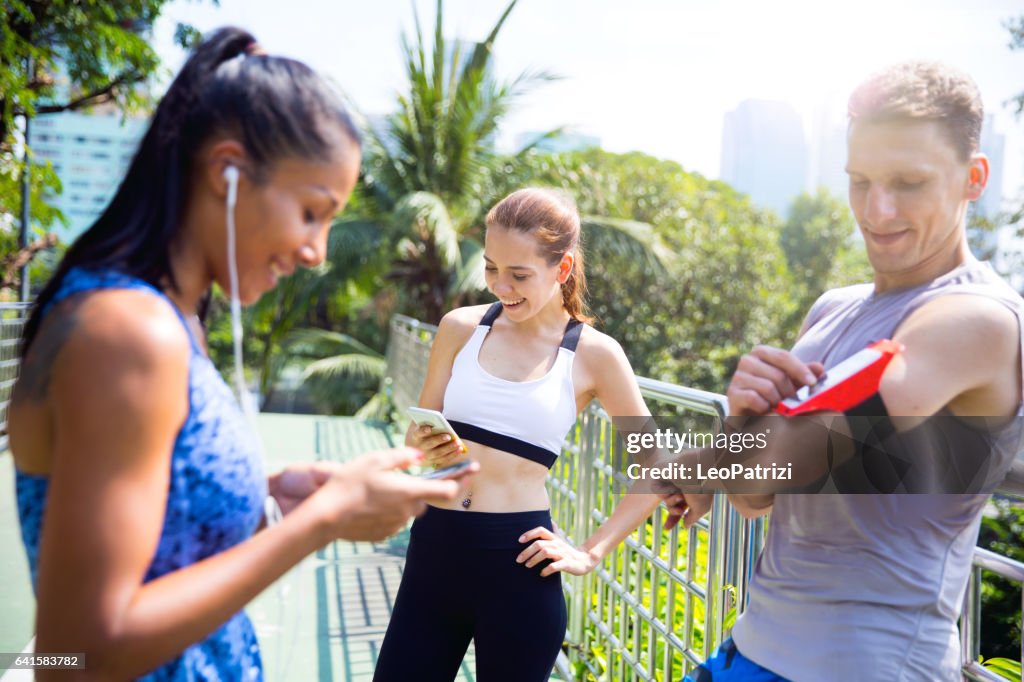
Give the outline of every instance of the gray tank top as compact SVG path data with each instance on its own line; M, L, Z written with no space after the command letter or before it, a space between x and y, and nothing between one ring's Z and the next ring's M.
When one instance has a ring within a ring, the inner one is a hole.
M749 587L750 603L733 628L734 641L743 655L786 678L799 681L960 681L960 657L957 625L983 510L989 495L857 495L776 495L764 549L758 560ZM823 295L809 313L805 332L792 350L800 359L833 365L879 339L892 337L903 320L921 306L939 296L964 293L989 297L1005 304L1024 325L1024 302L987 264L972 260L922 286L876 294L871 283L834 290ZM1022 446L1022 419L1016 419L994 435L1003 475Z

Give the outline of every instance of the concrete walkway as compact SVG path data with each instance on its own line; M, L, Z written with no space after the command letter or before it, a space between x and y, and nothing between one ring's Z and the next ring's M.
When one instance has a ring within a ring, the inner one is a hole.
M253 602L248 611L256 626L264 656L268 682L283 682L287 680L352 681L370 682L401 577L408 534L406 530L384 543L336 542L309 558ZM356 419L263 414L259 424L268 457L268 468L271 472L292 462L315 460L345 461L363 452L396 446L395 436L387 430ZM472 649L464 662L458 681L473 681Z
M308 558L254 600L247 609L260 641L267 682L317 681L324 682L370 682L402 574L408 529L382 543L336 542ZM387 429L352 418L300 415L260 414L258 426L267 454L267 472L273 472L291 463L318 460L345 462L361 453L396 446L396 436ZM35 604L17 518L13 465L9 453L1 453L0 464L0 539L6 549L0 556L0 652L23 651L33 635ZM473 682L475 669L472 645L457 677L458 682ZM0 670L0 682L31 682L31 672Z
M384 543L337 542L308 558L258 597L248 608L261 644L267 682L318 680L322 682L370 681L402 573L408 530ZM267 470L271 473L290 463L317 460L345 461L363 452L394 446L394 436L388 430L356 419L272 414L261 414L258 425L267 453ZM35 604L17 518L13 464L9 453L0 454L0 541L6 549L0 556L0 652L22 652L33 635ZM471 651L458 680L473 681ZM2 682L32 678L13 670Z
M35 598L31 586L26 555L21 537L16 504L13 460L8 452L0 453L0 544L4 549L0 554L0 639L0 652L21 652L31 638L34 631Z

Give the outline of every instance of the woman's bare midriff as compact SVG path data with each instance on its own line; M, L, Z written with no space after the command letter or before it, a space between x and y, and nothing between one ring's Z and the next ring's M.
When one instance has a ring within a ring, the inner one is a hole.
M543 465L516 455L469 441L464 441L468 449L467 457L480 463L480 472L473 476L467 489L454 501L434 505L446 509L496 513L544 510L550 506L545 484L548 469ZM469 505L463 503L468 499Z

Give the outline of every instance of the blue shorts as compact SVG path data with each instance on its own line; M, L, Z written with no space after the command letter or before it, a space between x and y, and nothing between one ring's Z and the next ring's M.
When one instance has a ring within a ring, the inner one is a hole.
M755 663L744 657L736 647L731 638L724 641L710 658L693 670L684 678L683 682L788 682L786 679Z

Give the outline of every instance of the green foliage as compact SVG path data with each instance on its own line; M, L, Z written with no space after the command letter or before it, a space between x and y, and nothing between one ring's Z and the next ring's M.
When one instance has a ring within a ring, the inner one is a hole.
M820 188L815 195L802 194L793 201L779 238L790 271L793 275L796 298L796 317L790 326L799 326L803 316L818 297L827 289L871 280L872 273L862 242L855 240L856 225L846 201L832 196L825 188Z
M757 343L786 344L796 330L786 326L796 306L793 282L777 240L779 227L774 214L751 207L748 199L727 185L684 170L679 164L638 153L614 154L597 148L563 154L525 153L514 166L510 161L504 181L511 188L530 184L561 188L574 196L585 219L584 238L590 299L599 326L622 344L637 374L712 390L721 390L740 355ZM612 225L618 219L635 228L642 223L650 230L649 238L638 234L628 245L619 235L613 240L599 227Z
M314 400L325 413L356 413L372 399L385 373L386 363L384 356L360 341L348 335L320 329L300 329L291 333L284 344L289 356L296 359L312 359L305 367L303 379L310 389ZM371 405L369 411L375 411Z
M464 42L451 42L443 36L443 0L438 0L432 45L427 43L417 15L415 22L415 42L403 35L402 45L409 90L399 95L397 112L387 118L386 130L367 130L367 157L364 176L366 195L374 201L382 214L390 211L405 195L415 192L429 192L438 196L463 229L462 221L476 219L488 206L487 184L499 161L492 145L499 125L518 97L535 85L553 78L550 74L525 72L510 82L500 83L493 78L491 68L494 44L516 1L509 4L484 40L467 49Z
M385 279L398 285L400 295L391 302L398 310L407 311L428 322L436 323L448 309L476 301L484 288L481 246L481 217L495 200L493 176L501 170L501 158L492 147L498 126L518 98L536 84L553 79L550 74L525 72L508 83L496 82L491 73L493 46L516 1L509 4L484 40L467 49L465 43L448 41L444 36L443 2L438 0L432 42L428 43L417 15L414 41L403 35L402 45L409 89L398 96L398 107L382 129L367 129L363 176L355 198L355 214L378 224L387 238L381 245L392 263Z
M1001 211L992 216L985 215L976 211L971 211L968 218L967 235L971 251L978 259L991 261L1002 276L1013 279L1024 268L1024 254L1012 249L1000 252L998 234L1005 228L1011 228L1013 237L1018 240L1024 238L1024 205L1014 211Z
M1019 682L1022 677L1022 665L1020 661L1006 658L992 658L981 661L983 666L990 671L1012 682Z
M7 262L19 254L19 231L21 211L21 171L24 167L11 150L0 150L0 279L4 279ZM60 181L48 160L45 164L31 164L29 199L30 215L35 219L27 238L29 245L45 236L45 227L57 223L66 224L66 220L59 210L47 203L46 198L52 188L60 188ZM34 294L46 283L66 248L58 243L58 247L41 250L29 264L29 277ZM17 296L20 272L15 271L16 279L8 292L11 297ZM17 206L11 203L16 196Z
M1017 658L1021 650L1021 608L1022 588L1020 583L1003 578L983 570L981 640L985 655ZM987 512L983 518L978 542L979 546L1020 562L1024 562L1024 506L1016 505L1005 499L992 500L992 513Z
M273 397L277 381L284 369L291 364L300 365L305 360L318 357L308 344L299 348L302 352L296 355L289 346L294 330L300 327L347 328L355 335L368 341L364 352L380 354L385 345L387 314L378 314L376 301L378 295L387 292L381 275L384 266L379 247L383 238L376 225L349 217L348 213L332 227L329 238L327 263L316 270L299 269L291 276L282 279L274 290L264 295L258 303L243 310L245 335L243 352L253 374L248 378L257 386L265 406ZM215 289L207 319L209 352L217 366L226 372L232 365L232 348L229 306L224 295ZM329 380L318 377L310 385L314 392L323 393L319 402L324 412L349 414L372 396L364 379L353 384L344 377L337 393L345 395L340 402L330 396ZM336 350L331 349L324 355L333 355Z
M23 171L23 129L25 118L110 104L126 112L140 108L150 100L148 90L140 87L157 69L160 62L147 34L167 0L125 0L117 3L70 0L7 0L3 5L0 27L0 218L0 245L5 250L16 243L21 214L21 179ZM67 223L60 211L47 202L63 189L50 164L32 164L30 176L30 241L58 223Z
M998 248L997 237L999 229L1007 224L1008 216L1001 213L994 216L987 216L973 209L969 216L966 229L969 245L972 253L981 260L992 260L997 254Z
M1011 50L1024 49L1024 14L1007 21L1005 25L1010 34L1010 39L1009 46ZM1016 113L1019 117L1024 111L1024 92L1021 92L1011 100L1016 106Z
M401 199L394 209L391 221L398 231L397 255L386 278L401 285L401 289L416 305L416 310L429 322L436 323L447 310L456 306L467 297L484 288L482 247L476 239L460 235L445 204L438 195L427 192L412 192Z
M707 531L702 529L695 532L667 531L651 517L610 552L592 573L579 578L564 576L563 580L573 581L573 594L583 596L580 602L589 612L583 617L583 637L570 645L570 661L574 667L574 680L632 679L625 662L626 657L646 665L653 652L657 667L647 672L656 680L679 680L690 666L682 653L669 646L664 637L655 636L638 612L661 623L670 624L674 634L699 656L705 648L705 606L701 599L687 589L686 585L703 585L707 582L710 547ZM593 450L580 454L569 449L564 452L552 473L556 485L552 495L552 512L555 523L563 529L577 529L575 514L585 515L581 538L592 533L608 518L627 492L625 481L612 475L610 471L622 471L614 463L620 449L610 430L601 430L600 442L589 444L602 454L602 464L611 464L611 470L592 465ZM576 507L584 485L579 479L583 467L592 467L590 508ZM567 506L558 498L567 491L576 496ZM662 666L667 657L670 662L671 674L663 677ZM669 569L677 573L670 577Z
M1024 203L1020 203L1014 210L996 217L995 221L997 226L1001 225L1016 226L1015 235L1017 239L1024 237ZM1024 14L1009 20L1004 24L1010 34L1009 46L1011 50L1024 49ZM1024 91L1022 91L1009 101L1015 106L1015 113L1018 119L1024 114ZM1017 262L1006 263L1003 269L1009 272L1019 272L1022 264L1018 255Z

